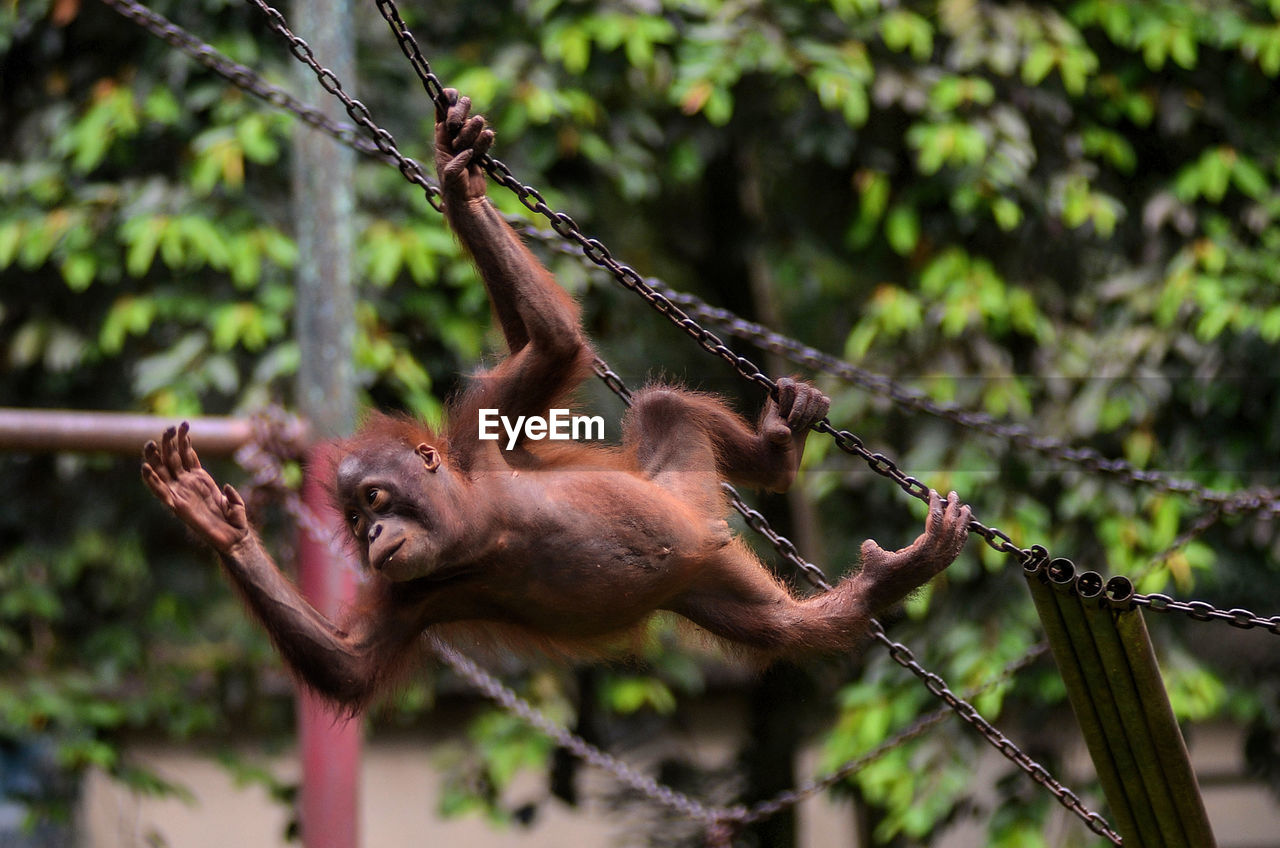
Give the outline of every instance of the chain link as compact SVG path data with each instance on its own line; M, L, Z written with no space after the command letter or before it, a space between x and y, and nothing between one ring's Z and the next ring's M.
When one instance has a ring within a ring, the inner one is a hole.
M431 636L429 640L434 652L448 665L474 685L485 695L547 736L585 762L605 770L644 795L689 817L709 825L739 816L736 810L710 807L639 772L623 761L589 743L548 717L471 660L443 641Z
M286 90L268 82L253 70L233 60L152 10L132 0L100 0L104 4L239 88L278 108L288 111L308 125L361 152L395 165L397 161L361 135L360 128L355 125L334 121L320 111L300 101Z
M878 622L872 621L871 636L888 649L891 658L922 681L928 690L941 700L987 740L997 750L1052 794L1059 803L1083 820L1090 829L1117 845L1122 845L1122 840L1101 815L1087 808L1076 794L1054 778L1045 767L1033 759L983 717L972 704L955 695L940 676L925 669L906 646L890 639Z
M325 89L339 98L352 116L379 142L375 144L357 136L355 126L330 121L321 111L312 109L155 13L129 0L103 0L104 3L239 87L273 105L292 112L309 125L362 152L398 166L405 177L422 188L438 210L439 191L416 161L400 154L391 135L375 124L363 105L346 97L337 78L316 63L308 46L285 28L282 16L256 3L273 22L273 27L291 42L291 52L315 72ZM944 708L830 774L750 808L714 809L657 783L554 723L474 664L437 642L437 654L481 691L544 732L579 757L606 770L653 799L708 823L709 833L732 832L730 825L758 821L836 784L894 748L918 736L949 713ZM313 540L327 547L335 560L353 568L331 531L284 481L282 453L269 420L255 428L255 439L238 451L235 459L249 472L252 486L275 494L300 528ZM815 586L826 591L832 588L819 568L801 558L793 542L774 531L762 514L750 507L730 484L724 484L732 504L751 528L760 533ZM598 377L629 406L632 396L621 377L598 357L593 364ZM593 261L608 257L608 250L598 242L589 242L584 250ZM558 235L567 235L573 219L558 214L553 224ZM718 340L706 332L698 340L713 347Z
M328 69L320 65L308 43L290 30L282 14L263 0L246 0L261 11L266 16L269 26L285 39L292 54L312 71L323 88L339 100L353 121L369 134L378 152L390 160L408 181L421 187L426 194L428 202L439 212L443 207L438 188L428 179L426 170L415 160L401 153L392 134L373 121L371 114L366 106L346 93L340 80Z
M889 398L901 406L940 417L1068 463L1217 506L1184 536L1189 540L1223 515L1263 510L1280 515L1280 502L1274 489L1257 488L1242 492L1222 492L1067 444L959 407L938 403L881 375L869 372L650 279L615 261L602 242L584 236L570 216L550 209L536 189L519 183L502 162L491 162L494 179L514 192L525 206L549 219L554 233L579 245L585 258L608 271L690 335L704 349L724 359L745 378L772 393L776 385L747 358L739 356L683 309L723 328L736 337ZM917 676L945 705L842 768L752 807L715 810L661 785L555 724L461 655L440 652L443 659L489 695L583 759L604 768L651 797L709 825L711 833L765 818L824 790L936 724L954 711L1101 835L1120 843L1105 821L978 714L973 705L953 694L940 677L922 668L907 647L889 639L877 621L872 623L875 638L888 648L891 658ZM319 65L306 42L289 32L281 13L256 0L251 0L290 43L290 51L315 73L323 88L341 101L348 113L374 140L359 137L357 126L336 122L132 0L102 0L108 6L237 86L357 150L397 166L406 179L422 188L433 208L441 209L439 191L418 162L400 153L391 134L375 123L364 105L346 95L337 77ZM269 423L263 436L241 450L237 458L250 470L254 485L283 492L286 509L310 537L330 546L337 560L348 562L332 535L295 492L283 485L280 445L267 448L272 432ZM1161 594L1134 594L1133 603L1161 613L1182 613L1197 621L1224 621L1240 629L1261 628L1280 636L1280 616L1264 618L1244 609L1221 610L1204 601L1183 602ZM896 482L908 495L927 500L929 489L882 454L870 452L853 432L834 429L826 419L814 428L830 435L841 449L862 458L872 470ZM831 588L821 570L801 557L793 542L780 535L726 483L732 504L752 529L758 532L813 585L826 591ZM431 71L393 3L378 0L379 9L386 9L402 48L439 110L444 102L443 87ZM1017 547L1006 533L974 521L970 528L996 550L1024 560L1031 552ZM629 406L631 394L619 376L597 358L595 372ZM1040 655L1033 649L1020 664Z
M1216 490L1157 471L1139 469L1124 460L1107 457L1096 451L1034 434L1026 427L999 421L985 414L938 402L883 375L873 373L688 294L676 291L652 276L643 281L659 295L691 316L716 324L731 335L811 369L835 376L886 398L903 407L938 417L1087 470L1218 506L1227 514L1259 511L1280 515L1280 491L1263 487L1233 492ZM362 153L396 166L409 181L423 189L431 205L440 210L439 190L419 162L401 154L390 134L371 120L368 111L357 101L342 100L358 126L334 121L281 88L265 81L253 70L229 58L155 12L131 0L102 0L103 3L238 87L298 117L302 121ZM439 109L444 91L393 5L380 2L404 51ZM521 230L545 242L551 232L578 243L571 217L555 212L550 232L523 225ZM588 238L582 252L566 250L603 268L610 254L600 242ZM288 36L292 51L315 71L327 90L341 98L345 96L332 74L320 69L293 48L293 37ZM680 324L695 334L696 341L718 354L717 340L696 324ZM519 186L518 197L541 197L529 187ZM360 136L362 127L376 142Z
M1194 620L1203 622L1212 621L1225 622L1239 629L1248 629L1261 628L1274 635L1280 635L1280 615L1269 617L1262 617L1246 609L1238 608L1223 610L1208 602L1199 600L1181 601L1164 594L1155 593L1147 594L1135 593L1132 598L1133 603L1158 613L1183 614Z
M614 260L604 244L583 234L569 215L552 210L537 190L520 183L503 163L491 157L485 164L494 180L510 189L527 208L546 217L558 234L579 244L587 259L611 272L619 282L642 297L709 352L727 361L742 377L776 395L776 384L748 358L736 354L716 336L675 305L671 299L647 285L635 270ZM749 812L736 810L726 816L649 779L555 725L492 678L485 682L482 671L455 652L449 663L468 672L495 699L590 762L598 763L639 789L693 817L712 823L744 818ZM987 738L1003 754L1047 788L1098 833L1117 839L1101 817L1082 806L1077 798L977 713L972 705L954 695L939 676L922 668L907 647L888 639L878 622L872 622L873 635L889 648L891 658L923 679L928 689ZM423 188L436 208L440 209L438 191L427 179L421 165L399 153L391 134L374 123L366 106L346 94L338 77L319 64L308 44L290 31L281 13L260 0L248 0L266 15L271 26L288 41L291 53L314 72L322 87L340 100L353 120L371 134L378 152L395 163L405 177ZM872 470L895 481L910 496L928 500L928 486L902 472L889 457L868 451L855 433L835 429L826 418L814 428L831 435L840 449L863 458ZM391 0L377 2L441 114L447 106L442 90ZM820 570L800 557L793 543L773 531L759 512L749 509L733 491L735 506L753 528L765 534L774 547L820 587L830 588ZM999 550L1025 555L1006 534L976 523L976 530ZM299 497L294 499L292 512L308 532L325 536ZM619 396L630 398L617 375L601 362L597 370L608 385L622 389ZM255 457L246 453L245 462L260 464L256 478L279 477L279 472L262 461L262 453ZM265 90L256 93L286 109L302 105ZM239 68L214 68L240 86L247 79ZM148 16L129 14L123 5L117 9L146 26L158 23ZM755 811L762 816L786 803L785 797ZM180 47L192 46L174 36L170 27L166 41ZM327 122L310 121L313 126L335 133ZM351 142L340 127L334 137Z
M936 401L883 375L866 370L756 323L744 319L726 309L709 305L694 295L673 290L659 280L649 278L648 283L693 316L715 325L733 337L750 342L761 349L781 356L798 365L839 378L889 400L903 408L931 415L1008 442L1066 464L1079 466L1087 472L1105 475L1130 483L1149 487L1159 492L1178 494L1214 506L1229 514L1257 511L1280 514L1280 490L1263 486L1240 491L1217 490L1160 471L1141 469L1122 459L1108 457L1091 448L1074 446L1060 440L1037 435L1024 426L1000 421L987 414Z
M525 207L546 218L557 233L580 246L586 258L610 272L621 285L637 294L694 339L702 348L730 364L741 376L776 397L777 384L746 357L737 354L664 295L648 285L638 272L614 259L603 242L585 235L569 215L552 209L536 188L521 183L501 161L487 155L482 163L495 181L511 190ZM873 632L889 643L894 660L910 670L927 674L926 685L959 715L982 733L1000 752L1052 791L1059 801L1082 817L1091 829L1118 840L1099 815L1083 807L1076 796L1052 778L1049 773L981 717L973 706L955 696L938 676L924 670L905 647L888 640L878 622L872 621ZM337 78L319 65L307 43L290 31L281 14L261 0L247 0L267 14L273 28L289 42L291 52L315 73L325 89L339 98L357 123L378 129L364 106L345 95ZM868 452L858 437L847 430L836 430L825 417L814 428L832 436L839 448L865 459L873 470L895 481L908 494L926 501L929 496L929 487L902 472L890 458ZM432 72L392 0L377 0L377 4L441 116L449 108L442 85ZM1016 552L1022 560L1032 555L1013 546L1010 537L974 522L976 530L999 550ZM391 156L389 134L381 130L379 149ZM799 555L780 549L784 556L803 562ZM822 572L814 567L802 570L808 577ZM409 176L403 163L401 172Z

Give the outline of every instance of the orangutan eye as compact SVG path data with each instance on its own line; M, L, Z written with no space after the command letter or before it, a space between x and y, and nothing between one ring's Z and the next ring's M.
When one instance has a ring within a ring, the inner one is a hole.
M374 486L370 486L365 493L365 500L369 507L375 511L384 508L390 496L383 490Z

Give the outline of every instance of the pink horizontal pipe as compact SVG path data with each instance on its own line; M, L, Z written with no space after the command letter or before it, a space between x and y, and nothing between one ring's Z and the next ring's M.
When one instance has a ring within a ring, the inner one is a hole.
M0 451L47 452L67 451L139 454L146 441L159 438L165 429L179 423L183 418L123 413L36 409L0 408ZM211 455L229 455L254 437L254 428L252 419L208 416L189 418L193 439L200 453ZM306 428L300 421L290 427L289 440L297 445L306 442Z

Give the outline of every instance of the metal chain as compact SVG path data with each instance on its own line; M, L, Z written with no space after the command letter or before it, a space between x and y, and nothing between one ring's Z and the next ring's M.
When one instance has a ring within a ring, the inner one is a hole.
M764 516L746 503L738 491L730 483L722 482L722 489L729 494L731 506L744 518L746 524L757 533L765 537L780 556L788 562L814 587L824 592L829 591L834 587L826 580L824 573L819 567L803 558L793 542L775 531Z
M1001 421L987 414L939 402L886 376L869 371L718 307L712 306L694 295L676 291L655 278L647 278L649 284L693 315L720 328L729 334L804 367L840 378L907 409L932 415L1038 453L1063 463L1082 467L1086 472L1102 474L1130 483L1149 487L1158 492L1177 494L1221 509L1228 514L1262 511L1280 515L1280 489L1256 487L1241 491L1218 490L1156 470L1139 469L1124 459L1108 457L1093 448L1073 446L1061 440L1038 435L1025 426Z
M288 42L290 52L313 72L324 90L339 100L353 121L367 132L380 153L390 158L405 178L423 189L430 204L439 212L443 209L439 191L427 177L427 171L415 160L401 153L391 133L373 121L371 114L366 106L346 93L341 82L333 72L319 64L309 44L290 30L282 14L263 0L247 0L266 16L269 26Z
M433 651L447 664L474 685L485 695L547 736L582 760L607 771L642 794L695 820L710 824L737 817L734 810L710 807L639 772L623 761L589 743L548 717L471 660L443 641L433 637L430 640Z
M652 278L640 281L635 271L612 261L602 243L583 236L569 216L551 210L536 190L519 184L506 166L493 160L494 178L515 192L525 206L551 220L555 233L580 245L585 257L608 271L749 380L773 392L773 381L678 309L681 305L705 320L723 325L731 334L817 370L846 379L901 404L1010 441L1069 463L1220 506L1220 512L1280 511L1274 490L1256 489L1243 492L1221 492L1157 472L1138 469L1087 448L1077 448L980 414L937 403L883 376L871 373L686 294L677 293ZM825 789L955 712L978 729L994 746L1043 785L1093 829L1118 844L1118 838L1102 819L979 715L966 700L954 695L940 677L922 668L907 647L888 639L878 622L873 622L875 638L890 650L891 657L919 677L946 705L842 768L748 809L714 810L647 778L560 727L525 702L508 707L587 761L600 765L641 791L656 789L656 798L720 829L729 820L746 823L762 819ZM354 120L373 136L373 143L358 136L354 126L333 121L146 8L128 0L102 0L107 5L238 86L363 153L395 165L408 180L422 188L432 206L440 210L439 191L418 162L400 153L390 133L376 124L363 104L346 96L337 77L317 64L307 43L290 32L278 10L253 0L287 40L295 56L311 68L327 91L338 97ZM1162 594L1136 595L1133 602L1158 612L1182 612L1197 621L1221 620L1243 629L1259 627L1280 635L1280 615L1265 619L1239 607L1225 612L1203 601L1182 602ZM809 562L726 482L735 509L817 588L831 589L820 569ZM842 450L862 457L873 470L893 480L910 495L927 500L927 487L903 473L884 455L868 452L855 434L836 430L825 420L816 428L832 436ZM280 485L280 464L264 461L270 454L254 444L238 455L243 465L253 470L255 485ZM402 46L439 107L444 93L396 12ZM332 543L332 537L296 494L282 487L289 513L314 538ZM486 679L501 688L496 699L505 704L519 697L455 652L446 661L480 685ZM1016 547L1008 535L975 521L970 527L997 550L1023 558L1030 552ZM597 359L596 374L628 404L631 395L617 374ZM1033 649L1021 662L1039 656Z
M697 341L707 351L725 360L742 376L776 397L777 384L747 358L736 354L718 338L677 307L670 299L648 286L637 271L615 260L601 241L585 236L569 215L553 210L535 188L520 183L502 162L487 155L482 163L495 181L509 188L528 209L546 217L559 235L578 244L587 258L609 271L625 287L633 291ZM1111 833L1104 820L1098 831L1100 816L1084 808L1076 797L979 715L974 707L956 696L943 683L940 691L931 685L930 690L940 697L965 720L979 730L1004 755L1053 792L1059 801L1083 817L1087 825L1099 833ZM290 31L281 13L260 0L247 0L266 14L273 28L288 41L295 56L314 71L326 90L340 98L353 118L363 125L365 121L376 128L366 108L343 93L340 81L329 71L320 66L308 44ZM873 470L893 480L911 496L928 501L930 489L921 482L904 474L889 457L868 451L857 436L846 430L836 430L826 417L813 428L832 436L840 449L863 458ZM432 72L392 0L377 0L377 4L441 115L449 108L442 85ZM996 549L1017 556L1020 562L1029 558L1032 552L1019 549L1008 535L974 520L969 527ZM873 630L892 647L891 657L914 673L930 675L925 681L942 679L923 669L905 647L888 640L878 622L872 621Z
M288 111L310 126L361 152L394 164L394 158L381 151L374 143L363 137L357 126L332 120L322 112L302 102L282 88L266 81L258 73L228 57L154 11L132 0L101 0L102 3L241 89L278 108Z
M398 166L404 176L421 187L438 210L439 191L416 161L400 154L390 134L378 127L362 104L346 97L337 78L320 67L305 42L278 26L276 30L289 39L293 53L316 72L326 90L338 97L352 116L379 142L375 144L355 135L354 126L337 123L299 101L160 16L129 0L103 0L104 3L239 87L276 106L290 111L309 124L359 151ZM562 745L640 789L656 785L655 799L682 809L720 825L730 820L757 821L788 806L787 795L793 804L849 776L889 750L924 732L938 718L889 740L826 777L749 810L713 811L630 770L627 766L562 729L550 734ZM323 523L283 481L282 465L275 452L263 446L269 442L265 431L237 453L237 461L250 473L252 485L279 493L286 511L313 540L328 545L336 561L351 565ZM723 483L733 506L752 528L763 536L816 587L828 591L831 587L821 570L801 557L793 542L775 532L761 513L750 507L730 484ZM472 663L457 663L457 655L441 657L503 704L517 697L510 690L492 689L498 683ZM631 395L621 377L597 357L594 364L597 375L629 406ZM527 704L514 710L536 727L549 729L554 723Z
M698 343L703 349L725 361L744 379L759 386L776 399L778 385L751 360L736 353L719 338L684 311L669 297L652 286L634 269L616 260L601 241L584 234L572 217L550 207L538 190L519 181L504 163L486 154L481 163L496 182L510 190L525 207L545 218L559 236L578 245L585 257L608 272L625 288L635 293ZM838 429L825 417L814 425L814 429L831 436L839 449L863 459L872 470L892 480L909 495L925 502L929 499L930 488L920 481L903 473L888 456L869 451L858 436L847 430ZM377 0L377 4L439 113L448 108L443 85L431 70L415 39L403 21L393 0ZM969 528L997 551L1015 556L1020 564L1028 560L1031 552L1017 547L1006 533L973 520ZM290 33L286 37L293 43L301 40ZM256 5L265 5L262 0L248 0Z
M889 378L854 365L726 310L709 304L694 295L676 291L658 279L648 276L644 282L693 316L716 325L733 336L780 355L797 364L839 378L888 399L902 407L939 417L1083 469L1222 507L1228 514L1261 511L1280 515L1280 491L1263 487L1233 492L1216 490L1158 471L1139 469L1124 460L1108 457L1093 449L1073 446L1062 441L1037 435L1024 426L999 421L986 414L938 402ZM392 137L369 119L367 110L352 100L353 116L360 125L337 122L217 50L155 12L131 0L101 0L106 5L243 90L295 115L303 122L362 153L398 167L411 182L421 187L434 207L440 209L439 190L420 163L399 153ZM539 229L522 222L515 222L523 232L581 258L583 254L560 242L557 232ZM426 59L401 44L416 70ZM440 81L426 69L428 93ZM361 136L361 127L384 145ZM391 20L404 24L395 12Z
M928 730L956 712L949 706L945 705L919 717L907 727L886 739L874 748L846 762L827 774L805 782L796 787L782 792L772 798L752 805L740 821L745 824L762 820L817 795L865 768L891 751L921 736ZM1025 654L1006 665L998 675L965 693L964 700L970 701L1015 675L1025 667L1050 651L1047 643L1041 642L1029 649Z
M1184 614L1193 620L1202 622L1213 621L1225 622L1239 629L1248 629L1261 628L1273 635L1280 635L1280 615L1269 617L1262 617L1246 609L1238 608L1223 610L1208 602L1196 600L1190 601L1181 601L1164 594L1155 593L1147 594L1135 593L1132 598L1133 603L1158 613L1177 614Z
M1017 745L981 716L973 706L952 692L941 677L923 668L907 647L890 639L879 624L872 621L871 636L888 649L892 658L922 681L928 690L942 701L981 734L989 743L1046 789L1065 807L1083 820L1090 829L1117 845L1122 844L1122 840L1101 815L1088 809L1076 794L1059 782L1040 764L1023 752Z

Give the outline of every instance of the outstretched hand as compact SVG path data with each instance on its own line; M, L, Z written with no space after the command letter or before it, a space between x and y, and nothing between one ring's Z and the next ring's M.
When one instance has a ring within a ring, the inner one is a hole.
M159 445L151 440L143 448L142 477L153 493L184 522L220 553L228 553L249 536L250 532L244 501L236 490L228 484L221 489L201 464L190 439L188 422L183 422L180 427L166 430Z
M435 158L437 171L446 199L471 200L485 197L486 179L480 161L490 148L494 140L494 134L482 116L469 116L471 102L469 97L459 97L456 90L444 89L450 105L443 119L437 120L435 128Z

